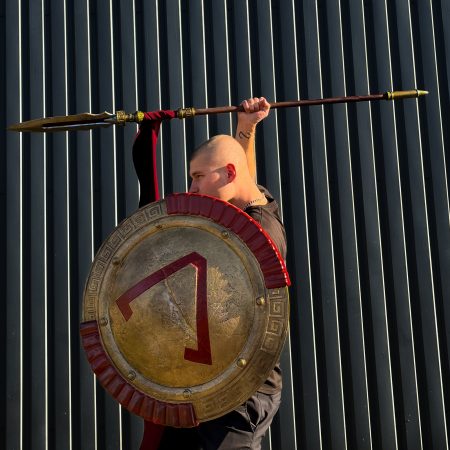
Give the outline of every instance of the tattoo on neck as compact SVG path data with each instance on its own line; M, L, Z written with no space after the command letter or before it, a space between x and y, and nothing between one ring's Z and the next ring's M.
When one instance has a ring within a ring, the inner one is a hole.
M249 131L245 132L241 131L239 133L239 137L242 138L246 139L250 139L251 136L251 132Z

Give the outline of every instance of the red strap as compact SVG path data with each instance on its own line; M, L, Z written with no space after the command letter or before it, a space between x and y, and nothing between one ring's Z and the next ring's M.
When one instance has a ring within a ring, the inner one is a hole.
M133 145L133 161L140 185L140 195L139 208L160 198L158 184L156 150L158 136L160 125L162 120L176 118L176 112L172 110L161 110L159 111L148 112L144 114L144 118L141 124Z

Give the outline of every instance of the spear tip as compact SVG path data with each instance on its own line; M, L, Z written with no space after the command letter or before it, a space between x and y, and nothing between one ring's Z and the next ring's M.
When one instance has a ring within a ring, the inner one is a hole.
M18 123L16 124L11 125L6 129L9 131L25 132L30 131L39 131L41 130L32 127L28 127L23 123Z

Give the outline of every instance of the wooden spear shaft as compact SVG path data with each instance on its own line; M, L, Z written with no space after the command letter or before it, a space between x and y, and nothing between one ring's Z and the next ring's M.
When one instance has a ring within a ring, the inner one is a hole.
M351 103L368 101L391 100L410 98L416 98L428 94L428 91L418 90L409 90L405 91L397 91L359 96L334 97L318 99L309 99L293 101L277 102L270 103L271 109L320 105L344 103ZM201 108L181 108L177 110L177 117L181 119L201 115L227 113L243 111L243 106L225 106L223 107Z

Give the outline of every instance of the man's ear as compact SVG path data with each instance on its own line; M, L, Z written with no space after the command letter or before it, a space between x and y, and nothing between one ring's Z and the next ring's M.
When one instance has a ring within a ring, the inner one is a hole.
M226 166L227 174L227 178L228 182L233 182L236 177L236 169L234 164L230 163L229 162Z

